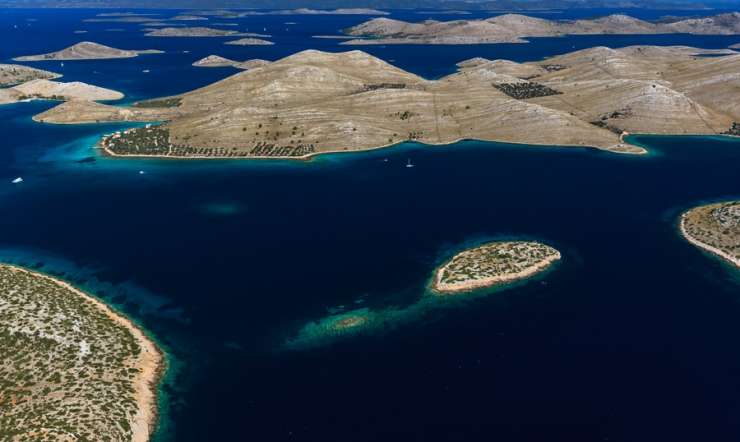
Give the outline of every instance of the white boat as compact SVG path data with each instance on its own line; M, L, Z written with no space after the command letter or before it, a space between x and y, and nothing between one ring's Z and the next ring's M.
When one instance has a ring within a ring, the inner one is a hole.
M144 73L149 73L150 71L149 69L145 69L141 71Z
M12 180L13 185L14 184L17 184L23 182L23 178L22 177L18 177Z
M141 170L140 169L138 173L141 175L145 174L145 171Z
M406 165L407 168L412 168L414 167L414 163L413 165L410 159L408 159L408 161Z

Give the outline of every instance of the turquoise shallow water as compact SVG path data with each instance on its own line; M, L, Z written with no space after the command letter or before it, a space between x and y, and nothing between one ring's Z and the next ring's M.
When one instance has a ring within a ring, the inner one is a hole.
M165 420L157 440L361 441L382 440L737 440L740 357L735 340L740 331L739 272L683 242L674 226L679 213L694 204L740 197L740 142L731 138L634 136L652 154L644 156L621 156L591 149L523 146L469 141L438 148L409 143L354 155L326 155L309 162L275 161L186 161L116 160L101 157L92 147L100 134L120 126L57 126L34 124L29 118L53 104L40 102L0 107L0 259L27 265L60 276L102 297L139 321L169 350L175 368L164 384ZM545 240L563 252L561 264L533 282L432 308L411 308L424 298L430 275L443 258L468 242L510 237ZM96 84L122 88L132 99L184 91L228 75L230 71L189 69L192 60L223 47L219 42L188 39L175 42L123 37L100 27L92 37L124 47L192 48L192 53L94 63L94 69L67 62L68 79L101 78ZM569 43L583 45L633 41L676 43L687 36L612 37L588 39L553 39L515 48L504 45L434 49L439 57L423 59L425 48L377 48L379 54L429 77L448 71L464 56L513 53L520 59L538 58ZM309 323L358 309L397 313L368 332L297 350L284 346ZM59 16L56 42L62 43L87 12L67 11ZM281 35L273 52L236 54L277 56L306 46L289 35ZM336 18L324 23L302 16L308 32L329 31L359 18ZM50 49L44 41L27 39L12 48L12 55ZM739 39L726 37L691 40L713 48ZM2 24L18 22L18 16L3 15ZM9 184L15 176L25 177L22 185ZM140 70L158 64L146 78Z

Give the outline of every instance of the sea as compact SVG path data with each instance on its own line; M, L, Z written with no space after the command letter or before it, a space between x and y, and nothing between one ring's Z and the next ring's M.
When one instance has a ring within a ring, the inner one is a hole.
M630 139L650 151L644 156L619 155L588 148L546 147L470 141L434 147L413 143L362 153L324 155L308 161L110 159L92 148L101 135L128 126L121 124L63 126L34 123L30 118L57 103L37 101L0 106L0 260L23 265L63 278L107 301L141 325L167 353L168 369L160 388L160 422L154 441L616 441L738 441L740 435L740 272L686 243L676 231L679 213L698 204L740 198L740 141L727 137L633 135ZM582 36L531 39L530 44L341 47L340 40L316 38L368 20L367 16L269 15L182 23L270 34L275 46L224 46L228 38L145 38L140 24L84 22L104 10L0 10L0 62L11 63L12 57L54 51L86 39L122 49L161 49L167 53L120 60L28 63L63 74L64 81L81 81L125 92L123 103L185 92L237 73L232 68L194 68L191 63L211 53L239 60L255 58L274 60L304 49L335 51L362 49L404 69L433 80L453 72L457 62L476 56L527 61L598 45L619 47L636 44L681 45L720 49L740 42L740 36ZM427 288L435 267L463 247L494 239L532 239L560 249L563 260L546 275L510 287L447 300L431 300ZM704 14L708 11L572 10L538 12L544 18L577 18L624 12L644 18ZM354 333L338 334L320 324L328 318L357 312L380 318ZM391 10L391 17L407 20L478 18L482 13L460 16ZM141 10L167 18L181 11Z

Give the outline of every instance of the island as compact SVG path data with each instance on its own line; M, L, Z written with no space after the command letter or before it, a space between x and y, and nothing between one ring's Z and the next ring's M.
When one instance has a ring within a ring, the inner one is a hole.
M181 14L170 18L169 20L178 21L199 21L208 20L208 18L194 15Z
M210 55L206 57L196 61L191 65L197 67L234 67L240 64L240 62L232 60L216 55Z
M268 65L271 62L260 59L253 59L242 62L229 59L216 55L210 55L191 64L196 67L233 67L245 70L254 69Z
M155 22L159 20L158 18L153 18L148 16L128 15L123 16L106 16L86 19L82 22L103 23L142 23Z
M22 65L10 64L0 64L0 87L4 88L38 79L50 80L61 77L60 74L30 67Z
M629 143L628 133L689 134L725 135L740 119L740 88L730 78L740 71L740 55L729 50L707 50L687 47L635 46L617 49L596 47L529 63L477 58L461 63L459 71L437 80L427 80L361 51L334 53L306 50L177 96L147 101L145 106L121 107L73 100L34 116L35 121L63 124L127 121L160 122L148 129L136 128L104 137L99 145L108 155L185 158L280 158L305 159L321 153L360 151L411 141L432 145L443 145L466 139L521 143L526 145L588 147L619 153L643 154L645 149ZM702 54L730 54L708 58Z
M164 27L162 28L149 30L144 36L157 37L223 37L240 35L239 31L231 30L225 30L206 27Z
M225 42L224 44L230 45L243 46L269 45L274 45L273 42L258 38L250 37L241 38L241 39Z
M157 405L158 385L164 370L164 359L161 350L136 325L95 298L60 280L22 268L3 264L0 268L0 440L106 440L147 442L157 426L158 410Z
M619 14L593 19L571 20L550 20L517 14L505 14L485 19L444 21L428 20L418 23L413 23L387 18L377 18L350 28L345 31L348 35L372 38L346 41L341 44L348 45L425 44L475 44L498 43L527 43L526 37L549 37L570 35L617 34L674 34L731 35L740 33L740 13L734 12L701 18L677 19L672 21L650 22Z
M59 51L43 54L18 57L13 59L17 61L60 61L83 60L115 59L136 57L140 55L164 53L161 51L152 49L144 50L123 50L110 47L93 42L84 41Z
M389 15L389 13L375 9L361 8L351 8L323 9L300 8L296 9L265 11L247 11L238 13L238 16L242 17L246 16L269 15Z
M123 94L117 91L87 84L82 82L60 82L41 79L36 79L8 88L0 88L0 104L6 104L37 99L55 100L60 101L78 100L86 102L116 100L123 98Z
M740 201L730 201L726 202L703 205L692 209L682 214L679 223L679 229L684 238L692 244L723 259L737 267L740 267Z
M545 270L562 257L556 249L541 243L530 241L495 241L466 250L457 254L436 270L432 283L432 292L439 295L456 294L494 286L528 278Z

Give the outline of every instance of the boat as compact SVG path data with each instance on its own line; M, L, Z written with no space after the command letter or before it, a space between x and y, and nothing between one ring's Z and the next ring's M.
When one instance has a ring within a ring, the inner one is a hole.
M18 177L12 180L13 185L14 184L18 184L22 182L23 182L23 178L22 177Z
M410 159L408 159L408 161L406 165L407 168L412 168L414 167L414 163L413 165Z

